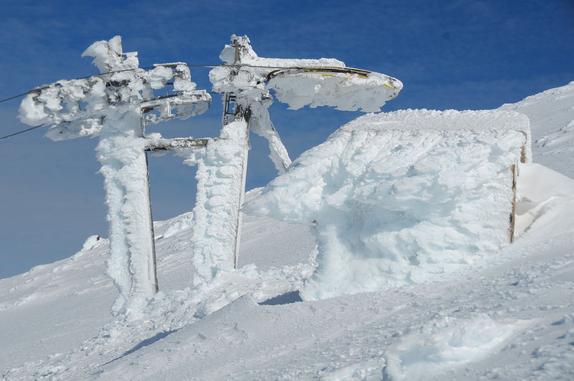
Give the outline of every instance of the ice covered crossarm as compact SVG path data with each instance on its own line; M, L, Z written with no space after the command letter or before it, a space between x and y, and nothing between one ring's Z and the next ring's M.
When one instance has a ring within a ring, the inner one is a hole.
M194 269L193 276L193 283L197 286L206 285L219 274L233 270L235 266L239 232L241 220L239 215L242 202L247 150L244 144L247 140L247 130L245 120L239 119L224 126L219 137L215 139L208 139L204 148L191 150L187 149L180 150L179 154L184 157L186 165L197 165L196 177L197 181L196 203L193 212L193 221L194 227L192 235L193 251L192 261Z
M209 76L213 86L213 91L233 95L237 103L242 109L250 111L249 127L251 131L267 140L271 159L279 173L283 173L291 163L289 155L270 119L268 109L272 103L272 99L266 86L267 75L279 67L309 67L316 66L343 67L343 62L333 59L279 59L259 57L252 48L248 37L232 35L232 45L226 45L219 56L224 64L216 67L210 71Z
M54 141L97 136L101 131L104 119L111 105L131 104L143 114L147 122L157 123L162 120L174 118L184 118L205 112L211 100L209 94L203 90L197 90L186 64L181 62L161 64L156 64L150 71L140 68L136 52L122 52L121 37L117 36L108 41L97 41L88 48L82 56L92 57L101 74L86 78L71 80L61 80L49 85L42 86L30 92L22 101L19 112L21 121L26 124L36 126L44 124L49 126L46 136ZM170 86L173 93L159 97L154 95L154 91Z
M345 111L361 110L367 112L379 111L387 101L396 97L402 88L402 84L398 79L379 73L347 67L344 62L331 58L308 59L260 58L252 48L247 36L232 36L233 44L225 46L220 57L226 65L212 69L209 75L215 92L238 92L253 97L254 92L263 94L270 89L279 101L286 103L294 110L306 106L314 107L329 106Z
M288 172L269 183L260 196L245 206L245 212L301 223L316 223L314 228L318 245L317 270L302 292L304 299L317 299L344 294L379 290L388 287L422 281L453 270L495 251L509 243L509 224L514 195L512 166L530 159L530 132L528 119L519 113L495 111L448 111L409 110L363 116L345 125L329 137L326 142L305 152L291 167Z
M292 59L259 57L253 49L247 36L239 36L231 35L232 45L226 44L220 55L223 65L214 67L209 74L210 80L213 86L213 91L221 93L233 93L241 97L248 97L255 98L266 94L267 77L271 72L281 68L298 67L331 67L344 68L345 64L341 61L331 58L309 59Z

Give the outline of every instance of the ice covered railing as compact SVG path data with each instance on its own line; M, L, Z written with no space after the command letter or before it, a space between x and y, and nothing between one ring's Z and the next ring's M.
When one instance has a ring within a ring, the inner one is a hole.
M340 295L379 290L389 287L423 281L454 270L483 256L495 252L510 242L514 197L515 166L530 159L530 133L528 117L514 112L490 111L447 111L407 110L396 112L363 116L344 126L330 136L326 142L305 152L284 175L280 176L267 185L260 196L245 206L246 212L301 223L313 223L318 245L317 270L301 292L304 299L318 299Z

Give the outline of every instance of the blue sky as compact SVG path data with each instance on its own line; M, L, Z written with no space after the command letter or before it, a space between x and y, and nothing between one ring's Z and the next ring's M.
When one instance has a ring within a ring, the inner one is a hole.
M217 63L219 51L232 33L248 35L260 56L301 58L336 57L351 66L379 71L399 78L406 85L400 96L386 106L388 111L403 108L471 109L496 108L502 103L515 102L531 94L574 81L574 0L497 0L295 1L114 1L49 1L3 0L0 18L0 98L18 93L41 84L96 73L95 68L79 55L93 41L122 35L125 51L138 51L143 66L160 62ZM42 137L43 132L38 130L0 143L0 277L14 275L36 265L67 257L80 249L85 238L91 234L107 235L103 187L94 153L95 139L54 143ZM272 117L293 157L322 141L339 126L359 115L321 108L291 111L276 103L272 108ZM155 218L165 219L191 209L194 201L194 171L175 158L166 156L151 159L151 182ZM181 123L168 123L157 127L168 136L212 135L217 131L221 110L219 98L215 98L211 111L204 116ZM253 138L247 187L263 186L274 174L263 141ZM0 135L24 128L17 120L18 100L0 104ZM191 73L202 88L209 88L206 69Z

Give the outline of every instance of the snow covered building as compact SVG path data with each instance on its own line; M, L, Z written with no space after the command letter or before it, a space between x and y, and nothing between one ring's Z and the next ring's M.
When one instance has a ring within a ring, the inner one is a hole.
M272 181L263 191L262 195L247 205L247 212L299 223L313 223L318 246L317 270L302 292L304 299L319 299L345 294L379 290L389 287L418 282L435 275L449 272L480 257L497 251L512 240L518 164L531 159L529 119L520 113L504 111L453 111L405 110L396 112L366 115L347 124L331 135L324 143L305 152L293 164L288 172Z

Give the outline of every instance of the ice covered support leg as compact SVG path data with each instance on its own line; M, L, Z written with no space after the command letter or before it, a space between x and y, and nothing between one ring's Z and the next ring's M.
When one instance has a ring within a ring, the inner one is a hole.
M231 271L236 267L237 253L240 237L241 215L240 210L243 200L248 148L248 137L247 122L241 118L224 125L220 138L209 143L203 153L198 155L197 159L187 161L190 165L196 160L197 168L197 189L196 204L194 209L193 252L193 261L194 271L193 282L196 286L208 283L221 272Z
M269 115L268 106L258 102L250 103L251 117L249 124L250 130L256 134L266 139L268 143L269 152L269 156L277 170L278 174L283 174L291 164L291 160L289 154L271 120Z
M104 177L110 227L110 257L108 261L108 272L118 288L120 294L113 307L113 313L125 313L128 317L138 319L147 301L157 292L157 279L155 267L155 258L150 207L149 189L146 157L145 153L146 141L141 135L140 114L135 110L125 108L117 110L106 119L106 127L97 147L97 156L102 166L100 171Z

